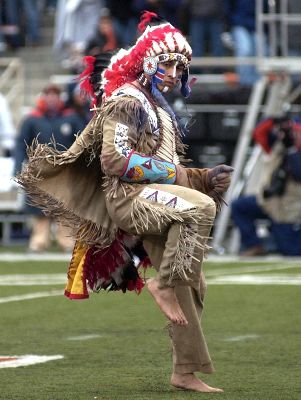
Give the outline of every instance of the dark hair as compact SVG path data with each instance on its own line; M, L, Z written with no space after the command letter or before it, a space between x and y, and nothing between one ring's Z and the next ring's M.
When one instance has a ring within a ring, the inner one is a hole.
M61 94L61 90L60 87L54 84L48 84L43 90L43 94L47 94L51 92L55 93L59 95Z

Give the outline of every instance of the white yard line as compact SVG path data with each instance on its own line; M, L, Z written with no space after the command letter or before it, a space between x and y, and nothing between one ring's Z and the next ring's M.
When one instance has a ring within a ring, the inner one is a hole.
M42 298L47 297L63 295L63 290L51 290L53 291L42 292L38 292L21 295L9 296L0 298L0 304L12 302L27 300Z
M289 273L277 274L273 273L269 274L255 274L255 272L272 271L291 268L292 269L300 267L295 265L287 266L278 265L280 266L249 266L238 269L237 268L206 271L207 282L210 284L247 284L262 285L266 284L283 285L301 285L301 274L287 274ZM10 286L14 287L23 286L42 286L65 285L67 278L66 273L58 273L56 274L20 274L0 275L0 286ZM32 294L33 298L39 298L41 293L43 298L44 297L43 293L53 293L53 292L39 292L36 294ZM0 298L0 302L17 301L20 299L17 295L16 300L7 300L10 298ZM27 294L23 299L30 299L31 294ZM61 293L59 292L54 290L54 293ZM21 294L21 301L23 298ZM16 298L12 296L12 299Z
M33 355L23 355L21 356L0 356L0 368L14 368L24 366L32 365L36 364L43 363L55 360L63 359L65 357L62 355L57 355L49 356L41 355L43 356Z
M270 265L256 265L258 266L251 265L243 266L235 268L227 268L225 265L225 268L219 269L210 269L210 267L207 268L206 272L206 276L214 276L219 275L217 276L228 274L235 274L248 273L264 271L274 271L278 270L295 269L301 268L301 264L272 264Z
M229 284L234 285L301 285L301 274L297 275L293 275L281 274L277 275L273 274L269 275L265 275L259 274L261 275L226 275L218 277L212 278L207 279L207 283L210 285L225 285Z
M297 264L301 265L301 257L285 257L280 255L276 255L257 257L240 257L236 255L217 255L208 253L209 255L206 261L213 262L230 263L234 263L232 262L243 264L253 262L261 262L265 263L269 262L288 263L293 264L297 263ZM36 261L69 261L71 257L71 253L52 253L48 252L40 253L32 253L28 252L20 253L8 252L0 253L0 261L13 262Z
M67 274L63 273L58 273L56 274L20 274L0 275L0 286L18 286L49 285L62 284L66 283L67 279Z
M239 263L262 262L276 262L281 263L279 262L299 263L300 266L301 264L301 256L293 257L278 255L257 256L253 257L243 257L236 255L217 255L209 252L208 258L206 260L210 262L215 262L234 263L232 262Z
M66 340L73 341L84 341L93 339L101 337L103 337L103 335L97 334L85 334L87 335L83 335L67 337Z
M70 261L71 257L71 252L70 254L66 253L38 253L40 254L32 253L0 253L0 261L5 262L15 262L36 261Z
M237 342L249 340L254 340L259 338L260 336L261 335L253 334L245 334L247 335L234 336L222 339L224 340L222 341L231 342Z

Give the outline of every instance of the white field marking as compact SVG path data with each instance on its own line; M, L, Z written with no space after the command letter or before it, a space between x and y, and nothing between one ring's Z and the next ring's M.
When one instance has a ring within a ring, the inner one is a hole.
M104 335L96 334L85 334L87 335L83 335L67 337L66 340L75 341L81 341L90 340L96 338L102 337Z
M249 265L236 268L228 268L226 267L222 269L211 269L213 270L208 269L206 272L206 276L213 276L218 275L218 276L227 274L235 274L248 273L266 271L284 270L289 269L296 269L300 268L301 270L301 264L292 264L288 265L282 264L271 264L269 265L258 265L260 266Z
M287 257L279 255L275 255L255 257L240 257L237 255L218 255L209 253L207 261L211 262L238 263L242 264L246 263L255 262L272 262L299 263L301 266L301 257ZM9 252L5 253L0 253L0 257L1 261L12 262L37 261L69 261L72 253L51 253L50 252L40 253L39 254L35 253L26 252L18 254Z
M243 263L258 262L276 262L281 263L279 262L290 263L299 263L300 266L301 264L301 257L293 257L278 255L255 256L253 257L242 257L238 255L219 255L211 253L210 252L206 260L210 262L218 262L231 263L235 262L236 263L240 263L245 264Z
M62 273L58 273L56 274L20 274L0 275L0 286L19 286L50 285L61 284L65 283L67 279L67 275Z
M41 298L55 296L63 295L63 291L61 290L51 290L53 291L43 292L39 292L13 296L4 297L0 298L0 304L12 302Z
M36 261L69 261L71 257L71 253L42 253L38 254L34 253L22 253L18 254L14 253L0 253L0 260L3 262L15 262Z
M0 356L0 368L13 368L37 364L60 359L62 359L65 357L62 355L44 356L32 355L23 355L21 356ZM3 359L9 358L10 357L13 359L9 360L1 361L1 357Z
M253 334L249 334L245 335L229 337L222 340L224 341L229 342L236 342L250 340L258 339L260 336L261 335Z
M226 276L228 275L212 278L207 279L207 283L211 285L225 285L229 284L234 285L301 285L301 274L297 275L289 275L285 274L273 275L275 274L267 275L263 275L232 275Z

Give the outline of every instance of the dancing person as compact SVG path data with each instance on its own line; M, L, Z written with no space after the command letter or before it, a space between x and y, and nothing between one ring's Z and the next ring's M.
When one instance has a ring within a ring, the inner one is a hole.
M26 168L17 179L37 203L46 209L48 214L53 215L73 227L75 232L76 242L68 273L68 281L65 293L70 299L88 298L88 287L94 291L105 290L141 290L144 284L137 271L136 265L153 265L157 271L157 277L147 280L146 286L160 309L170 322L170 334L173 346L173 371L170 382L175 387L201 392L222 392L219 388L210 387L194 374L198 371L210 374L214 370L200 323L206 287L202 266L204 252L208 249L207 240L221 199L221 195L229 186L232 167L220 165L212 169L187 168L183 167L185 147L181 141L184 131L163 95L179 84L184 98L189 95L189 64L191 60L191 48L181 32L168 23L160 20L155 13L145 12L138 27L143 33L129 50L122 49L112 57L103 70L105 57L87 58L88 68L82 73L83 85L93 93L95 106L93 118L71 148L64 152L59 152L45 145L37 144L32 153Z

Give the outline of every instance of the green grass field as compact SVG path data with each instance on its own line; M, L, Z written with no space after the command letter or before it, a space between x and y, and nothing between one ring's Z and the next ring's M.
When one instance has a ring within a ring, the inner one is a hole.
M92 399L107 400L155 399L160 400L196 399L217 397L229 400L294 400L301 399L301 264L296 261L258 262L205 262L205 269L209 286L207 294L203 325L211 355L216 369L216 374L202 377L207 383L224 388L224 394L204 394L179 391L168 385L171 371L171 352L164 319L146 290L139 296L132 293L106 293L92 294L89 300L71 301L61 295L32 299L24 299L23 295L41 292L64 290L63 275L66 270L66 262L35 261L2 262L0 264L0 357L31 354L36 355L63 355L63 359L22 367L0 369L0 399L7 400L88 400ZM27 279L34 278L36 274L52 274L59 279L48 285L34 284ZM31 284L17 286L8 275L15 275L16 281ZM11 280L5 285L1 285L5 280ZM21 296L18 301L11 296Z

